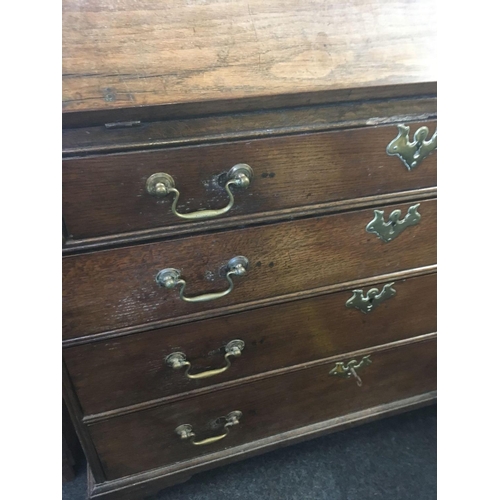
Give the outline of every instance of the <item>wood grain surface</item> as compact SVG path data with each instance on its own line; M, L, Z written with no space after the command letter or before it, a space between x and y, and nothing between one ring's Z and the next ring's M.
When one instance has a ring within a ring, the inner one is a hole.
M436 402L437 392L432 391L376 406L342 416L298 428L247 444L227 448L210 454L207 460L202 457L190 460L105 482L96 482L90 470L88 476L89 500L138 500L154 494L165 488L187 481L192 475L226 465L311 439L319 438L329 434L385 418L431 405Z
M63 246L63 392L91 468L89 497L120 500L138 497L187 478L193 473L433 399L436 364L435 334L436 306L436 154L409 173L397 158L385 155L385 146L396 134L394 123L425 122L434 131L436 80L436 4L430 0L340 0L62 0L62 58L63 164ZM171 200L160 201L144 194L145 179L154 172L169 172L181 191L179 211L222 207L227 201L215 178L238 162L250 163L257 175L247 191L235 191L235 208L219 220L191 224L171 216ZM169 266L180 270L189 296L226 289L222 268L234 255L244 255L251 261L247 276L235 278L235 289L228 296L213 302L189 304L180 300L178 287L169 291L154 282L157 272ZM174 350L185 352L195 372L221 366L225 343L241 337L247 346L225 374L197 383L164 365L164 357ZM376 209L405 211L420 200L421 221L387 244L365 230ZM383 287L387 276L397 277L397 295L367 315L344 307L354 284ZM173 429L189 422L200 439L221 432L214 420L233 410L243 411L241 423L221 442L199 448L180 440ZM373 364L360 372L364 385L327 375L346 352L371 354Z
M216 115L159 121L147 122L139 122L135 121L105 126L66 128L62 130L63 156L65 157L107 153L218 142L293 134L387 124L415 122L433 119L437 114L437 100L435 95L407 98L391 98L385 99L343 102L333 104L311 105L283 109L261 110L229 114L221 113Z
M100 342L64 349L63 353L67 368L85 415L89 415L212 386L261 373L436 331L436 274L394 282L396 295L366 315L357 309L347 309L345 303L352 295L352 290L261 308L257 313L250 311ZM224 346L233 339L241 339L246 343L240 358L231 358L232 364L228 371L208 379L190 380L185 375L185 369L175 370L165 364L165 358L173 352L181 351L192 364L191 373L198 373L224 366ZM381 290L385 283L362 287L365 293L374 286Z
M167 234L175 234L177 227L193 225L193 221L186 221L172 214L171 208L173 195L158 199L146 192L146 179L155 172L166 172L172 176L180 193L178 209L181 214L211 208L222 208L229 202L219 177L237 163L245 163L251 166L255 174L251 184L246 190L234 188L235 205L227 214L202 222L207 230L222 219L252 214L261 215L286 209L436 186L436 154L432 154L413 170L409 172L398 157L386 155L386 146L398 134L396 125L388 125L319 133L200 146L185 147L145 152L105 155L79 159L63 160L63 215L67 229L74 240L164 227ZM412 133L424 124L430 129L429 138L436 128L436 121L412 123Z
M63 112L73 112L188 103L335 90L367 89L368 97L372 88L436 81L435 49L436 43L435 2L429 0L409 1L399 0L357 0L334 2L315 0L212 0L195 2L183 0L63 0L63 46Z
M89 426L89 430L105 469L107 479L112 479L209 454L230 447L247 443L306 425L435 390L436 386L436 343L434 338L370 354L373 363L358 372L364 383L360 388L354 380L330 376L329 372L336 363L326 363L225 390L220 390L192 399L187 399L148 410L124 415ZM205 446L194 446L188 441L182 441L173 430L181 424L191 424L198 439L214 436L221 433L220 427L214 424L215 420L237 409L243 413L240 424L232 429L227 437L220 442ZM352 360L348 355L344 361Z
M416 225L408 228L390 243L385 243L375 235L366 232L366 226L374 217L374 210L361 210L339 214L195 236L149 244L63 257L63 337L67 339L162 320L167 324L168 320L204 311L209 315L217 315L217 309L229 305L277 296L392 272L436 264L436 200L420 202L421 221ZM225 290L228 285L221 273L229 260L238 255L246 256L250 263L248 275L234 278L236 287L229 295L218 300L201 303L186 303L180 299L178 288L170 290L161 287L154 281L158 271L167 268L178 268L187 282L186 295L191 296ZM400 209L404 217L411 203L383 207L386 219L393 210Z

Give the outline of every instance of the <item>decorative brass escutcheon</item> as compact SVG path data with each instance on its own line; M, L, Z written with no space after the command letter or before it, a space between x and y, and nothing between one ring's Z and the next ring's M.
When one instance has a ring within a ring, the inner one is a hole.
M366 225L366 232L376 234L379 238L385 242L389 242L396 238L400 234L408 227L415 225L420 221L421 215L416 211L421 204L417 204L409 207L407 214L403 220L399 220L401 214L401 210L395 210L390 214L387 222L384 221L384 211L374 210L375 218Z
M180 270L173 268L162 269L157 275L155 279L159 285L168 289L172 289L178 285L181 285L180 292L180 298L184 301L193 303L196 302L204 302L217 299L227 295L234 289L234 284L231 276L242 276L246 274L249 264L249 262L247 258L243 256L237 256L229 260L229 261L225 267L225 277L230 285L227 289L221 292L203 294L203 295L192 297L187 297L183 294L187 283L182 279Z
M426 140L430 130L425 126L418 128L414 135L414 141L410 143L409 135L410 127L402 124L398 126L398 136L389 143L386 149L387 154L393 156L398 156L408 170L410 171L415 168L430 154L437 149L437 129L431 139Z
M224 428L224 433L222 434L199 441L195 441L196 434L192 431L192 426L189 424L183 424L177 427L174 431L184 440L189 439L193 445L207 445L221 440L225 438L228 434L231 427L238 425L240 420L242 416L242 412L237 410L231 412L221 419L226 421Z
M396 294L396 290L392 287L394 283L384 284L382 291L379 292L378 288L370 288L364 297L362 289L353 290L353 296L347 300L346 305L347 308L354 308L366 313L370 312L384 301L392 297Z
M226 353L224 357L226 364L224 367L205 371L200 373L194 374L189 373L192 366L191 362L187 361L186 356L183 352L176 352L167 356L165 360L166 364L176 370L186 367L185 376L190 379L205 379L222 373L229 369L231 363L229 358L230 356L239 357L243 350L245 345L243 341L238 339L236 339L229 342L225 347L225 351Z
M178 217L183 219L196 220L214 218L227 212L234 206L234 197L230 188L233 186L239 188L246 189L251 183L253 176L253 170L248 164L238 164L234 166L225 174L226 180L224 188L229 198L229 202L224 208L213 210L201 210L190 213L182 214L177 211L177 204L179 199L180 193L175 187L174 179L168 173L156 173L150 176L146 182L146 190L151 195L159 197L165 197L173 193L174 197L172 205L172 212Z
M362 357L358 364L357 360L352 360L346 363L342 362L337 362L335 366L329 373L329 375L345 378L355 377L358 386L361 387L362 385L362 381L356 371L362 368L371 364L372 362L369 355Z

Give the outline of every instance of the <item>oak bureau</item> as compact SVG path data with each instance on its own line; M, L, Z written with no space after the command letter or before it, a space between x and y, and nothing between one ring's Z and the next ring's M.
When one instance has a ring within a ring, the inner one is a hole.
M63 395L89 463L89 499L139 499L189 478L198 472L370 420L433 403L436 399L436 181L437 135L434 2L427 0L286 1L282 0L63 0L63 263Z

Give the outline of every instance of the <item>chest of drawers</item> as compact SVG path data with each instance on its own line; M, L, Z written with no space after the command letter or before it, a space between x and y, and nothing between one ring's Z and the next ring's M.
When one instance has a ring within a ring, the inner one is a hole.
M432 403L436 397L436 87L433 63L433 2L372 1L325 4L321 2L132 2L63 0L63 394L89 463L89 499L138 499L208 469L383 416Z

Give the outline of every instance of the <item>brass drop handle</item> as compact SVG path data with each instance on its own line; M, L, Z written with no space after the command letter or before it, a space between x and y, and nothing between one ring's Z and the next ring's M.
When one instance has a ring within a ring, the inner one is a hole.
M362 385L362 381L356 371L360 369L371 364L372 362L369 355L363 357L360 361L352 360L346 363L342 362L337 362L335 366L329 373L329 375L336 376L344 378L349 378L353 377L356 381L358 386L361 387Z
M173 289L176 285L181 285L180 292L180 298L184 301L192 303L211 301L226 296L233 290L234 286L231 276L242 276L246 274L248 268L249 262L247 258L243 256L237 256L228 261L226 269L225 277L230 286L225 290L221 292L209 293L193 297L188 297L183 294L186 286L186 281L182 279L180 270L172 268L164 269L157 274L156 281L159 285L168 289Z
M239 357L245 345L243 341L238 339L236 339L229 342L225 347L226 353L224 357L226 364L224 367L205 371L200 373L194 374L189 373L192 366L191 362L186 359L186 355L182 352L176 352L168 355L164 362L175 370L187 367L185 374L186 377L193 380L209 378L222 373L229 369L231 363L229 358L230 356Z
M232 411L227 415L223 418L226 422L224 426L224 433L222 434L199 441L195 441L195 434L192 430L192 426L189 424L183 424L179 426L174 431L179 435L181 439L185 440L189 439L192 444L198 446L202 445L206 445L214 443L223 439L228 435L230 428L238 424L242 416L242 411Z
M253 171L249 165L243 164L237 164L230 169L226 175L226 180L224 188L229 197L229 202L224 208L213 210L201 210L194 212L182 214L177 211L177 204L179 199L180 193L175 187L174 179L168 173L156 173L150 176L146 182L146 189L149 194L160 197L165 197L174 192L174 199L172 205L172 210L173 214L182 219L197 220L213 218L228 212L234 205L234 197L230 188L233 186L245 189L250 185L253 177Z

